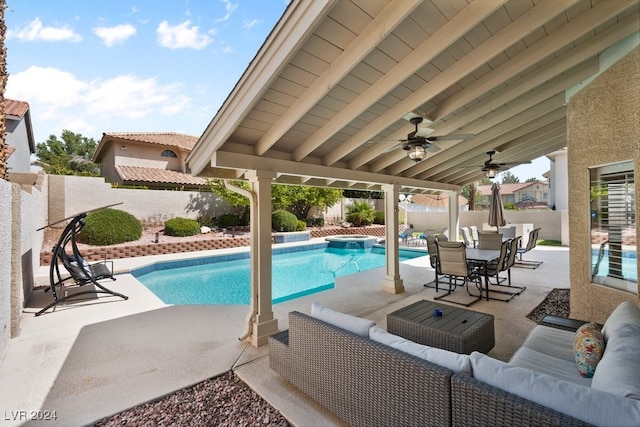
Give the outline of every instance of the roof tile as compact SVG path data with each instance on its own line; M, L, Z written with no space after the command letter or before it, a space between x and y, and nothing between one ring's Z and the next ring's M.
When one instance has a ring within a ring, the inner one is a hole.
M188 151L192 150L199 138L195 136L172 132L111 132L102 134L109 137L132 141L163 145L172 146Z
M125 181L146 182L168 184L193 185L206 185L207 180L177 171L145 167L125 166L115 166L116 169L120 177Z

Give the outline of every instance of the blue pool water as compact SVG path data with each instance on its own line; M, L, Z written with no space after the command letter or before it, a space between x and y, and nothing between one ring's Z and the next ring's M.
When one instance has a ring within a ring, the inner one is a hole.
M626 280L635 281L637 282L637 257L636 252L630 251L623 251L621 259L622 261L622 272L623 276ZM604 256L600 264L598 270L598 276L607 276L609 272L609 263L608 250L604 251ZM598 255L598 250L594 249L592 252L592 268L597 263Z
M170 304L250 304L250 261L248 253L158 264L131 271L133 275L165 303ZM274 252L272 263L273 304L332 288L336 277L385 266L385 248L376 247L367 249L341 249L329 247L325 244L308 245L309 250L299 250L292 252L280 253ZM400 261L427 255L426 252L400 250Z

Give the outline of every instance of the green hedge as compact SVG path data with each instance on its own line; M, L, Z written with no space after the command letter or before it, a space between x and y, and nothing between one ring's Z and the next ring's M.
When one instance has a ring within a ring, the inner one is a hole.
M167 220L164 224L165 228L164 234L170 236L174 236L178 237L191 236L198 234L200 231L200 224L196 220L185 218L178 217Z
M113 209L103 209L95 212L89 213L85 219L85 225L78 236L78 240L83 243L96 246L102 246L113 245L140 239L142 234L142 225L140 221L132 215L124 211Z
M283 231L290 232L297 231L298 225L298 221L297 217L293 214L287 211L283 210L277 210L272 213L272 229L277 232Z

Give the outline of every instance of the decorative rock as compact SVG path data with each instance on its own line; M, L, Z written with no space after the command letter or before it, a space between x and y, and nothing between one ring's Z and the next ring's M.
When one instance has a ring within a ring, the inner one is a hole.
M206 226L201 226L200 229L200 233L205 234L209 233L213 230L210 227Z

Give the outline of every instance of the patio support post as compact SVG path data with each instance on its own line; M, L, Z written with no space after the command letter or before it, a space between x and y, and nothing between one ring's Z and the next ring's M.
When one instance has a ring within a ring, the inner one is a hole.
M271 199L272 195L271 188L272 182L276 177L276 173L271 171L255 171L247 171L245 176L250 180L253 197L250 214L251 244L251 300L253 319L249 339L252 345L258 347L268 343L268 337L278 331L277 319L274 318L272 307L272 249L271 226Z
M400 185L383 185L382 187L385 193L385 238L386 274L383 280L382 287L382 291L392 294L398 294L404 292L403 280L401 279L399 271L399 247L398 224L398 213L399 207L398 205Z
M445 192L448 196L449 200L449 227L449 236L448 236L451 241L460 241L459 234L459 201L460 191L447 191Z

